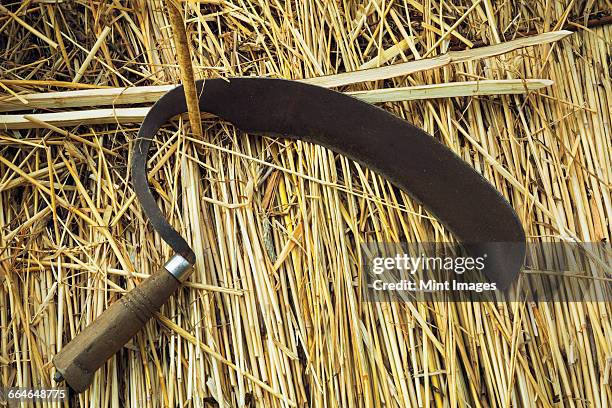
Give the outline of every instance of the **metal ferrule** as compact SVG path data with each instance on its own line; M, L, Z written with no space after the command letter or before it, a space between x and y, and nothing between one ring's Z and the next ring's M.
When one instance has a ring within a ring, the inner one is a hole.
M193 270L193 265L186 259L182 256L178 254L174 254L166 263L163 267L181 283L185 282L192 272Z

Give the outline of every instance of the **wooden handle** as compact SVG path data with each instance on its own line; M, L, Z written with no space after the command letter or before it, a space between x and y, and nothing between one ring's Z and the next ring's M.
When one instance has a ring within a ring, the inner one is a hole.
M163 266L154 274L110 306L87 327L68 343L53 359L53 363L60 375L74 391L81 392L87 389L93 378L94 373L111 357L119 350L139 331L180 285L180 281Z

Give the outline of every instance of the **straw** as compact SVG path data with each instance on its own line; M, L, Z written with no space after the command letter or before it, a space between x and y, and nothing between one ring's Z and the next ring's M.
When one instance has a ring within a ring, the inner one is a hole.
M369 169L319 146L271 137L245 135L226 122L202 114L202 135L194 135L186 114L176 118L157 134L149 160L150 182L163 213L192 245L198 259L193 276L148 325L96 374L89 390L69 402L47 406L114 407L219 406L306 407L609 407L612 400L612 310L609 302L527 303L369 303L362 294L364 243L375 241L453 241L453 235L416 202ZM466 1L302 1L209 0L179 2L194 79L257 76L293 79L328 87L363 99L417 125L448 146L492 183L517 211L531 242L558 240L600 243L612 240L612 79L612 25L606 1L526 2ZM0 125L0 387L52 387L52 357L99 314L167 260L172 251L152 230L135 198L129 172L130 152L140 122L155 99L182 81L175 32L165 1L4 1L0 9L0 116L6 128ZM589 259L563 290L576 291L591 281L609 282L610 254L590 250ZM543 268L530 268L521 277L551 273Z

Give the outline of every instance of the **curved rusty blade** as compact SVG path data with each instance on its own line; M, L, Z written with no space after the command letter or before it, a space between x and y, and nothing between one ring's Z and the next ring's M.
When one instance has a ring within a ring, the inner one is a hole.
M201 110L215 115L232 123L244 132L281 136L319 144L359 162L377 172L419 201L438 218L474 255L488 253L485 275L504 289L517 277L523 262L525 251L525 234L517 215L509 204L491 184L450 150L431 136L407 122L377 107L340 93L316 86L287 80L258 78L233 78L228 80L216 79L196 82ZM187 110L183 89L180 85L161 97L144 119L136 141L132 162L133 184L144 211L162 238L178 253L187 259L194 261L195 255L187 243L168 223L159 209L150 191L146 173L146 160L151 141L161 126L174 116ZM514 243L510 248L498 243Z

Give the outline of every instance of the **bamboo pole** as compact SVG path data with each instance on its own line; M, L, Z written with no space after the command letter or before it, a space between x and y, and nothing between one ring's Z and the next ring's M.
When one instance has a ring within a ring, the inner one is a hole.
M346 93L368 103L379 103L470 96L478 96L528 93L551 85L552 81L543 79L529 79L525 80L488 80L394 88ZM39 122L45 122L58 127L112 123L140 123L148 111L148 107L128 108L99 109L26 115L0 115L0 129L23 129L44 127ZM160 86L158 87L109 89L85 91L72 91L53 94L37 94L28 99L28 107L53 108L75 105L81 106L140 103L150 101L174 86ZM0 111L15 109L14 103L0 103Z

